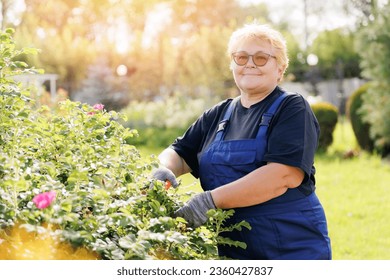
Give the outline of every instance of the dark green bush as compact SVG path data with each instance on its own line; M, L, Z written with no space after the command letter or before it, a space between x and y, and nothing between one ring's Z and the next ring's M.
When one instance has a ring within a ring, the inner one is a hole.
M347 114L350 120L352 128L358 143L360 147L364 150L371 152L374 150L374 141L370 137L369 133L370 129L370 125L366 122L363 119L360 108L362 107L363 103L363 97L367 92L367 91L370 86L369 82L360 87L350 96L346 105Z
M338 120L338 111L337 107L327 102L317 102L319 103L312 104L311 107L319 123L321 132L320 134L319 141L318 152L325 152L332 143L333 141L333 133Z

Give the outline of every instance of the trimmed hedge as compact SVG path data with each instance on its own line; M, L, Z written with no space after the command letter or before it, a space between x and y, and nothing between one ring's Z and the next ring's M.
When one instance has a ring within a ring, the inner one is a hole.
M369 152L373 152L374 148L374 141L370 137L369 133L370 129L370 125L363 120L363 116L360 111L363 104L363 95L367 93L368 88L370 87L370 83L366 83L353 92L351 96L350 96L346 105L347 115L350 120L352 128L358 143L361 148Z
M333 141L333 133L338 120L338 111L337 107L330 103L326 102L317 102L319 103L312 104L311 107L319 123L321 132L320 133L318 151L321 152L325 152L332 143Z

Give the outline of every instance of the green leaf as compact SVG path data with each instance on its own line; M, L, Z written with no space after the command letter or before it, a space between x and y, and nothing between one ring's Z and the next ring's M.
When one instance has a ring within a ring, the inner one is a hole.
M136 238L134 234L130 234L124 237L120 238L119 243L119 247L120 245L123 249L127 249L131 248L136 241Z
M40 51L39 49L28 47L24 47L22 50L23 53L29 55L35 55L39 53Z
M72 211L72 203L68 201L62 201L61 205L61 209L66 212L68 212L68 213Z
M27 68L28 66L29 65L25 62L21 61L15 61L14 64L15 67L22 68Z
M222 245L226 245L235 247L239 247L246 250L247 246L245 242L236 241L229 239L231 238L227 238L219 236L217 238L218 244Z

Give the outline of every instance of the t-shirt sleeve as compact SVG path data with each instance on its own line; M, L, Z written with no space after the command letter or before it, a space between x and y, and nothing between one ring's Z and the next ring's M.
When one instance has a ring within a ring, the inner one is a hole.
M184 159L184 160L191 169L193 175L197 178L199 177L198 174L199 167L198 166L197 155L200 145L202 137L202 129L203 115L193 123L186 131L182 136L176 138L174 142L169 147L177 152L180 157Z
M191 169L193 177L199 178L199 170L198 155L202 150L206 146L209 144L215 134L215 130L218 125L219 118L229 102L225 100L206 111L189 127L183 135L175 139L175 141L169 146L177 152L180 157L182 157Z
M306 174L306 178L311 177L313 170L314 157L318 145L319 127L317 120L308 103L301 95L291 95L282 106L278 114L276 115L269 133L268 148L264 156L264 161L269 162L275 162L301 168Z

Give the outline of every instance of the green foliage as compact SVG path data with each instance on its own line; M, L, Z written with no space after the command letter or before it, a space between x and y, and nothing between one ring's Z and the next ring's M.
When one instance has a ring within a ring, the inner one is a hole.
M372 86L367 89L368 94L362 95L363 103L361 111L363 117L363 121L369 124L370 128L370 137L374 142L374 149L378 151L384 157L390 154L390 125L388 121L388 117L390 114L390 84L387 84L387 82L371 82Z
M363 96L369 93L367 91L370 86L370 83L366 83L356 90L349 98L347 104L347 113L352 126L352 128L358 143L361 148L367 151L372 152L374 148L374 141L370 137L370 125L364 121L362 115L361 110L363 103Z
M3 65L2 90L0 94L0 235L2 243L7 242L7 237L13 226L17 224L39 235L46 229L43 225L47 224L56 229L54 233L56 237L77 247L85 247L99 254L102 259L144 259L167 258L186 259L217 259L218 232L211 222L196 229L187 228L184 219L174 217L174 211L183 205L184 197L173 190L166 191L162 182L151 180L149 173L152 168L159 165L156 158L142 159L138 150L131 143L138 131L121 126L120 121L123 115L113 111L106 111L100 106L91 106L78 102L64 101L52 112L47 106L34 111L28 99L21 93L20 87L6 77L19 72L10 61L17 52L11 39L11 31L0 35L0 39L5 43L1 44ZM34 200L38 194L55 192L56 198L44 207L39 207ZM213 217L214 223L222 224L231 213L219 209ZM233 228L238 230L247 224L243 222ZM243 246L243 244L230 241L232 245Z
M218 209L212 209L214 210L209 210L208 215L209 219L208 224L211 228L215 229L214 240L217 244L224 245L234 246L239 247L246 249L247 247L246 243L238 241L231 240L231 239L220 236L220 233L226 232L230 232L236 230L241 231L243 227L244 227L250 230L251 228L250 224L246 221L242 221L236 224L234 224L228 227L224 226L223 222L231 218L234 214L234 210L221 211Z
M0 31L0 92L3 94L14 94L18 95L20 91L16 82L12 78L12 76L29 73L32 74L36 73L40 73L43 71L33 68L29 67L25 62L18 60L22 55L37 54L37 50L32 48L16 49L15 42L13 38L14 33L14 29L9 28L3 31Z
M337 123L338 119L338 111L336 107L330 103L326 102L319 102L312 105L310 105L319 123L321 134L320 132L318 151L321 152L325 152L332 143L333 141L333 133Z
M138 259L159 258L155 248L164 248L171 258L184 259L217 258L216 251L217 239L214 228L202 227L194 231L185 227L185 221L172 217L175 210L182 205L183 198L173 192L166 192L161 183L149 181L147 174L158 162L152 161L148 163L142 160L135 146L128 144L137 132L125 128L117 121L120 115L115 112L105 112L97 111L85 104L65 101L54 114L44 108L37 112L24 110L15 115L14 111L4 109L7 103L0 103L2 122L0 128L1 133L0 174L0 222L3 227L11 227L17 222L36 226L46 222L60 227L57 233L65 240L76 246L84 246L99 253L103 259ZM58 194L52 207L44 209L37 209L32 202L34 195L53 190Z
M356 77L360 76L359 57L358 53L354 47L354 33L342 29L326 30L319 34L310 47L310 51L318 56L319 61L317 66L321 69L321 77L327 79L331 79L349 77Z
M363 69L362 73L365 78L376 80L380 80L390 76L389 62L390 58L390 51L388 47L390 44L390 36L388 32L390 24L390 17L389 13L390 9L390 4L386 4L376 18L365 27L360 30L356 42L357 50L361 53L361 65Z
M387 121L390 114L390 58L390 35L388 31L390 28L390 4L388 3L382 8L380 13L365 27L359 32L359 36L357 42L357 46L361 54L361 66L363 70L362 75L372 82L367 94L363 96L363 105L361 111L364 119L370 126L370 136L375 142L375 148L379 150L383 156L390 154L390 123Z
M92 6L99 5L103 8L106 1L100 1L92 3L87 2L85 7L81 8L79 0L71 1L60 0L54 1L37 1L25 0L26 9L22 16L21 22L16 28L15 38L19 46L33 46L41 50L41 55L32 58L28 56L22 59L30 65L34 65L37 67L44 68L46 72L60 75L57 84L68 91L70 97L73 97L74 91L85 76L87 68L93 61L96 56L96 49L93 45L99 45L95 40L95 36L91 34L90 28L97 28L94 22L98 13Z

